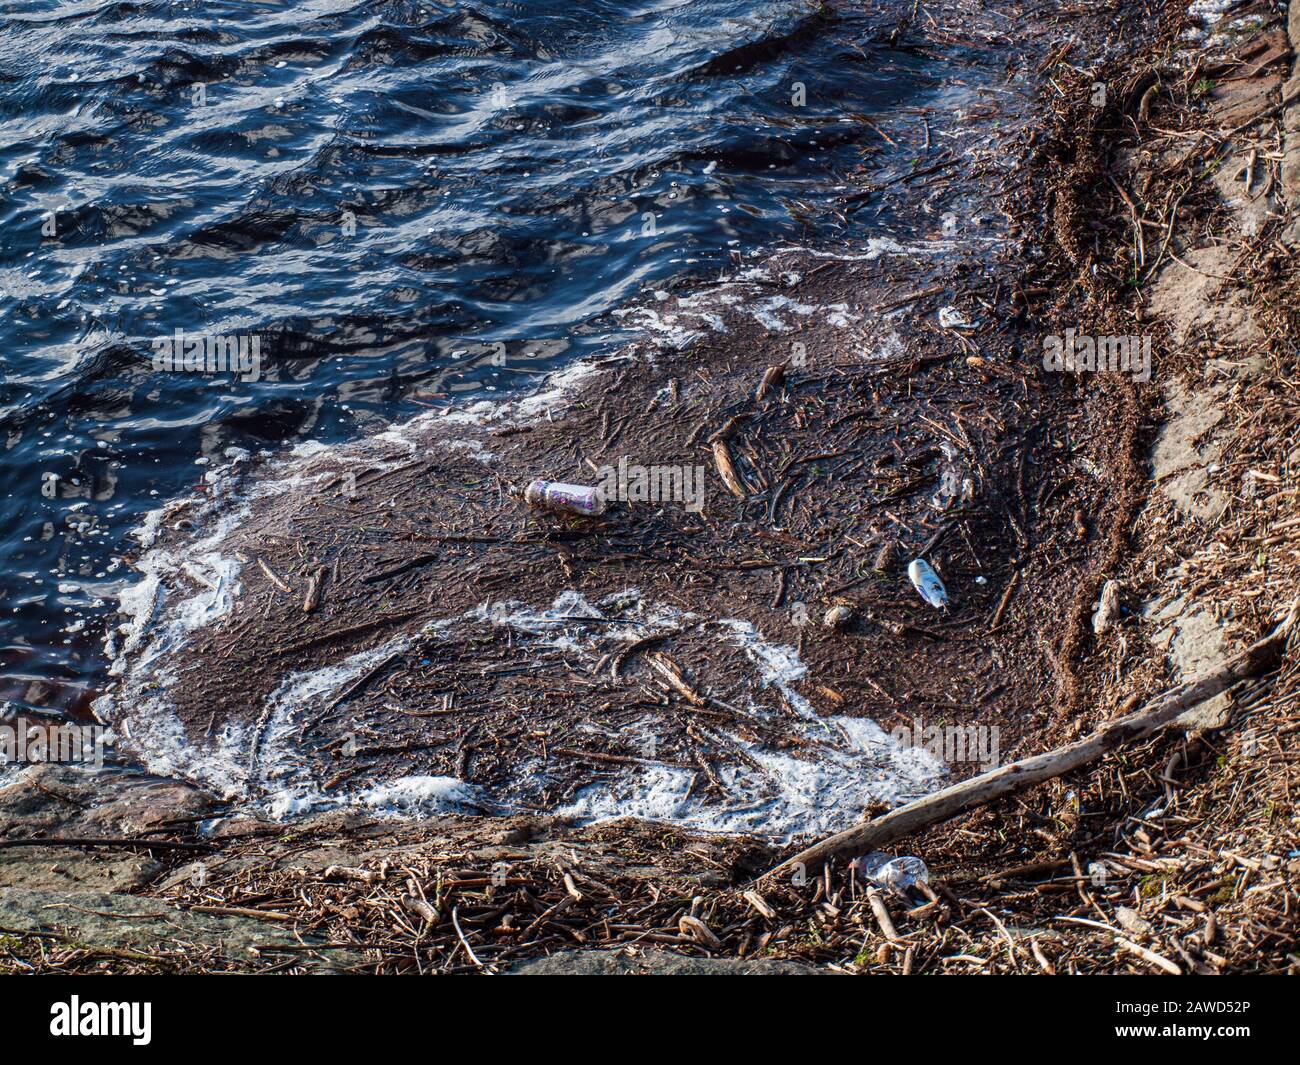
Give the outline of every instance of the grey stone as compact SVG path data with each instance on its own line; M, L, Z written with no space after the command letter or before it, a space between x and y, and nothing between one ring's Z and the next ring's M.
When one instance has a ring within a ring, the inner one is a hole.
M46 764L25 769L0 788L0 837L134 837L173 818L199 817L206 808L208 800L188 785L173 781L161 781L140 773L98 770L76 765ZM157 877L163 866L147 854L127 849L104 849L24 847L0 850L0 887L26 887L34 890L123 892L142 888Z
M1227 495L1212 486L1209 468L1221 453L1217 442L1202 442L1222 420L1224 415L1216 390L1192 393L1176 382L1166 392L1171 416L1157 436L1151 455L1153 477L1162 489L1182 512L1204 520L1216 520L1227 506Z
M1220 626L1210 614L1203 610L1196 610L1179 618L1175 625L1176 631L1169 649L1169 657L1181 680L1221 665L1231 655ZM1230 695L1223 693L1188 710L1176 719L1176 724L1188 729L1214 729L1223 727L1228 721L1232 705Z
M248 917L203 914L179 910L164 900L105 892L77 892L0 888L0 933L13 935L29 932L55 933L66 943L153 954L205 953L208 966L235 968L262 967L292 958L309 970L327 973L358 964L362 960L360 952L327 950L318 959L303 950L289 923L256 920ZM275 953L276 946L290 947L290 952ZM303 941L309 944L320 940L304 935Z

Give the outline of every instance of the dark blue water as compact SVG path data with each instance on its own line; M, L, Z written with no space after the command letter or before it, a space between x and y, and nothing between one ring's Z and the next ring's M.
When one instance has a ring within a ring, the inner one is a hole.
M717 273L733 256L784 239L825 243L881 221L874 211L848 209L840 197L887 166L908 166L908 136L895 149L874 131L938 91L936 64L871 42L896 19L889 6L825 8L798 0L552 0L463 3L356 0L167 3L25 2L0 5L0 565L0 696L66 706L102 666L94 652L114 582L129 576L130 530L143 513L200 481L204 462L232 445L256 450L308 438L341 441L428 408L515 390L549 368L621 340L610 310L677 275ZM258 356L256 371L203 373L153 363L157 340L182 334L227 336Z

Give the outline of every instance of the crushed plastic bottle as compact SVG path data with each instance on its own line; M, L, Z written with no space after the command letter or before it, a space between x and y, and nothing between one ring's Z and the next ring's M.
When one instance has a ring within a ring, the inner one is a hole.
M856 859L853 863L859 876L868 883L903 895L919 884L929 884L929 869L921 858L910 856L892 856L884 852L873 852Z
M966 318L964 314L954 306L945 306L938 311L938 317L939 325L945 329L959 329L970 328L971 324Z
M944 459L939 485L929 504L936 510L946 511L956 503L969 504L975 498L975 485L966 464L957 448L947 441L941 441L939 447Z
M854 613L850 607L841 604L833 606L827 610L823 618L823 625L828 628L837 630L843 628L853 619Z
M942 609L948 607L948 596L941 580L927 561L923 559L915 559L908 565L908 575L915 588L925 601L935 608Z
M530 505L587 516L603 514L607 507L607 503L602 492L596 487L576 485L539 479L531 482L525 489L524 498Z

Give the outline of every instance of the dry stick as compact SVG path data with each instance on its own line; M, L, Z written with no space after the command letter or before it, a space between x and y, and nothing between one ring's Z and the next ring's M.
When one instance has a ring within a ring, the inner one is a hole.
M742 897L761 915L765 918L770 920L776 917L776 912L762 896L753 890L748 890L743 893Z
M755 402L761 402L769 391L780 387L784 381L787 366L783 363L767 368L755 393Z
M1153 965L1175 976L1182 976L1182 970L1178 965L1167 958L1136 943L1120 935L1117 930L1099 922L1086 919L1065 916L1057 919L1064 921L1096 928L1110 933L1118 944Z
M1010 578L989 625L990 630L997 629L1001 622L1012 597L1017 589L1021 579L1021 570L1015 570Z
M263 920L282 921L291 922L298 919L295 915L276 911L257 910L253 908L212 905L192 905L183 908L188 912L220 916L240 916Z
M656 653L647 657L650 665L668 681L670 685L692 705L698 707L706 706L708 701L690 686L680 669L669 657L661 653Z
M900 938L877 888L871 887L866 892L868 901L882 933L889 942L896 942Z
M746 499L746 493L734 466L729 449L725 440L720 439L713 442L712 447L716 465L722 480L732 494L741 499Z
M1111 722L1084 739L1058 749L999 767L896 809L880 819L840 832L791 857L760 877L760 882L799 868L809 873L840 854L865 852L971 809L1086 765L1113 750L1146 737L1190 707L1210 699L1239 681L1267 671L1277 660L1296 619L1298 603L1293 603L1285 619L1268 635L1216 668L1156 697L1139 711Z
M302 609L304 613L312 613L320 603L323 580L326 571L324 567L316 567L309 576L307 587L304 594Z
M476 956L462 930L458 918L458 907L453 906L451 916L454 929L460 943L471 962L480 969L484 967L484 963Z
M287 594L292 594L292 587L285 582L269 565L260 558L257 558L257 565L272 584L280 591Z

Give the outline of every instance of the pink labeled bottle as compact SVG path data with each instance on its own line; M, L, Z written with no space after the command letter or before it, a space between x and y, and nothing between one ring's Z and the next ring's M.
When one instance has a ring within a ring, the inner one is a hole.
M524 498L529 504L583 516L592 516L604 513L607 507L607 503L602 492L597 488L538 479L531 482L524 491Z

